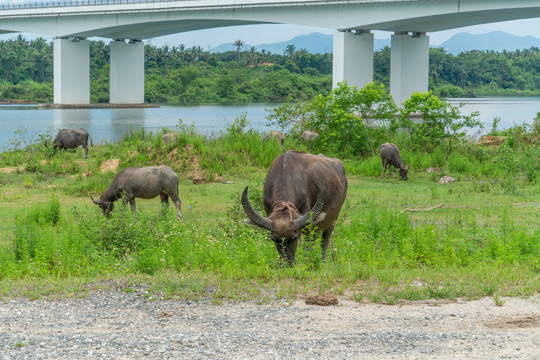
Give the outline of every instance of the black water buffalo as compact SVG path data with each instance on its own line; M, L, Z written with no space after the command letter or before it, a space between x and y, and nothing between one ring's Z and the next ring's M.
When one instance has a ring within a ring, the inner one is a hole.
M84 147L85 154L85 158L87 158L88 152L88 138L90 138L91 146L93 146L92 140L89 134L85 129L80 128L74 130L64 129L60 130L53 141L54 146L53 146L55 150L58 149L62 150L76 148L80 146ZM47 146L47 141L44 145Z
M168 205L169 196L177 208L177 219L181 219L181 202L178 195L178 177L174 170L167 166L136 167L129 167L122 170L116 175L111 184L105 192L101 194L99 200L95 200L91 197L92 201L99 206L107 217L113 209L115 201L123 197L125 202L129 201L131 208L134 213L136 209L135 198L139 198L148 199L160 196L162 205Z
M390 174L390 167L393 166L392 176L395 178L395 170L398 166L400 175L403 180L408 180L407 176L410 164L407 167L402 160L398 147L392 143L386 143L381 145L380 150L380 156L383 166L383 170L381 178L384 178L387 166Z
M275 159L267 175L263 192L263 202L267 217L264 217L253 208L248 199L248 186L244 189L241 202L245 211L249 218L246 223L268 230L282 259L292 266L295 262L295 253L301 237L302 229L311 222L316 232L322 231L322 259L325 260L330 237L345 199L348 185L343 164L341 160L289 150Z
M283 146L285 137L283 133L278 131L271 131L264 137L263 142L266 142L273 138L277 139L280 143L281 146Z

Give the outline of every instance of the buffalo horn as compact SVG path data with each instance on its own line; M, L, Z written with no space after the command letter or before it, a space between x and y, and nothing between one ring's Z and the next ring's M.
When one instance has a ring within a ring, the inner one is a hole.
M94 200L92 196L90 196L92 200L95 204L99 204L98 205L102 203L102 199L96 200Z
M272 221L264 217L255 210L250 203L248 199L248 188L247 185L243 192L241 202L244 209L250 220L257 225L267 230L272 231Z
M315 186L317 190L317 199L315 204L311 210L306 214L299 218L294 221L294 229L298 230L304 227L310 219L310 213L312 214L311 217L312 221L315 221L322 211L324 204L325 200L320 188L316 182Z

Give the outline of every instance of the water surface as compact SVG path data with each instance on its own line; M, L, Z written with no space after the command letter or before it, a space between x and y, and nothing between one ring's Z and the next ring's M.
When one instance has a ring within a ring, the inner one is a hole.
M236 118L245 114L252 128L264 132L270 130L266 125L268 110L277 104L245 104L237 105L163 106L159 108L117 109L40 109L36 106L18 105L0 105L0 150L12 148L14 141L22 141L24 145L34 140L38 134L55 133L62 128L85 128L92 136L94 143L118 140L123 134L131 129L145 129L151 131L163 128L176 128L180 119L186 124L193 125L201 132L209 134L225 130ZM495 117L501 118L498 128L503 129L526 123L531 124L533 119L540 110L540 98L510 97L491 97L489 98L461 99L447 99L454 105L464 102L462 113L468 114L474 111L480 111L480 120L485 126L484 133L489 131Z

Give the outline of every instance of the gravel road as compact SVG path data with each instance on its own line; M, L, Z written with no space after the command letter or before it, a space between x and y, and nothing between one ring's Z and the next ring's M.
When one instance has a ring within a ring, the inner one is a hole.
M301 299L292 304L259 305L249 302L234 304L213 305L208 302L150 300L140 292L127 293L118 290L92 292L84 299L41 300L15 299L0 301L0 359L273 359L540 359L540 296L530 299L507 298L503 306L496 306L491 298L467 302L461 301L438 304L418 303L391 306L376 304L365 304L343 299L335 306L320 306L308 305Z

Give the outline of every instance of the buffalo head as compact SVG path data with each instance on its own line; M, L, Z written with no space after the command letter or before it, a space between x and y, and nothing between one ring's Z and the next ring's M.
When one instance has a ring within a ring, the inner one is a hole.
M326 218L326 214L322 212L325 200L318 185L315 184L318 192L317 199L313 207L308 213L300 214L295 205L289 202L278 201L273 204L272 210L266 218L260 214L253 208L248 199L248 186L244 189L241 202L244 209L249 218L245 220L247 224L270 231L270 238L274 242L279 253L282 259L286 261L289 265L293 265L295 261L295 254L297 246L300 240L302 231L307 225L311 224L315 227Z
M409 163L406 167L400 167L399 170L400 178L401 176L402 180L408 180L408 176L407 176L410 165L410 160Z
M94 204L97 204L103 212L105 216L109 217L111 212L114 208L114 203L106 200L101 195L99 200L95 200L92 196L90 196Z

